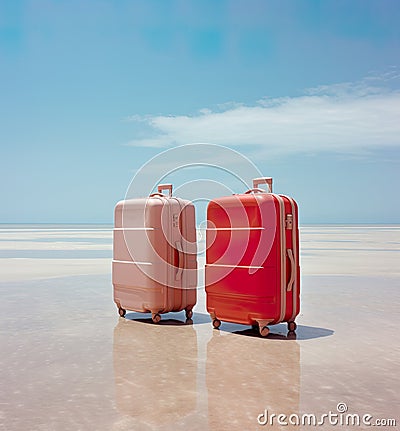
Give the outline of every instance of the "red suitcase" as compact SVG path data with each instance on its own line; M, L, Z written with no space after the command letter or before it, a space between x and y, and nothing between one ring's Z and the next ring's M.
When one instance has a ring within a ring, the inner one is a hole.
M259 178L252 181L254 188L244 193L220 198L211 201L207 209L206 258L205 279L207 299L207 309L211 316L215 328L219 327L222 321L258 326L261 335L265 336L270 332L267 325L288 322L288 330L293 332L296 328L295 319L299 312L300 298L299 235L298 226L298 208L296 202L289 197L272 193L272 178ZM257 187L261 183L268 184L270 193Z
M172 184L158 186L158 192L149 197L120 201L115 208L115 221L113 243L112 281L114 289L114 301L118 307L120 316L124 316L126 311L151 312L153 321L157 323L161 318L160 313L175 312L185 309L187 319L192 318L192 310L196 302L197 274L195 212L193 203L172 196ZM169 195L162 194L162 190L169 190Z

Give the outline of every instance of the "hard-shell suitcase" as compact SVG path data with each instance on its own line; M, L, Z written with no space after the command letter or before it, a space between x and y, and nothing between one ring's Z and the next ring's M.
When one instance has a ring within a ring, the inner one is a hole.
M298 212L297 204L292 198L272 193L272 178L258 178L253 181L253 188L245 193L223 197L210 201L207 209L206 256L205 279L207 298L207 309L211 316L215 329L220 326L221 320L225 321L258 326L261 335L266 336L270 330L267 325L288 322L288 330L293 332L296 328L295 319L299 312L300 298L300 282ZM269 193L257 187L264 182L269 188Z
M157 323L161 318L160 313L186 311L186 318L191 319L192 309L196 302L197 274L195 210L191 202L172 196L172 185L158 185L158 193L151 194L148 198L131 199L120 201L115 208L115 223L113 237L112 281L114 289L114 301L118 307L120 316L124 316L126 311L151 312L153 321ZM161 194L163 190L169 190L169 195Z

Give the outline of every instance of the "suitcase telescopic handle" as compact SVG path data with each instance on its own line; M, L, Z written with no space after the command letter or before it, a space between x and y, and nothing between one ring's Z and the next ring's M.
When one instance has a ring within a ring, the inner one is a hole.
M272 177L260 177L262 178L257 178L253 179L253 189L258 189L260 184L267 184L269 188L269 192L272 193L272 185L273 181Z
M158 193L162 193L164 189L165 190L168 190L168 196L171 197L172 195L172 188L173 188L172 184L159 184L157 188L158 189Z
M168 197L171 197L172 195L172 184L159 184L157 188L157 192L155 193L150 194L150 198L151 197L157 196L164 197L166 196L161 192L164 190L168 190Z

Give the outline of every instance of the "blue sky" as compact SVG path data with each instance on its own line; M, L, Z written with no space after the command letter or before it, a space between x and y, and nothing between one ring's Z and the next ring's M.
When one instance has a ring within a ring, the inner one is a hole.
M112 222L114 204L123 197L136 170L158 153L182 144L204 142L227 146L247 156L264 175L274 177L276 191L292 195L300 203L301 223L399 223L400 203L398 189L400 177L400 2L385 0L315 0L147 1L1 0L0 5L0 197L0 223L77 222ZM223 182L220 173L204 168L197 176ZM185 181L185 175L175 176L176 186ZM232 183L232 190L239 193L241 185Z

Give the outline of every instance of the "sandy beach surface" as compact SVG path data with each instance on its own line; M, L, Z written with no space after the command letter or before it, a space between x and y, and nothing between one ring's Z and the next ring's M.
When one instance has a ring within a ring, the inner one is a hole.
M273 326L267 339L260 338L246 326L223 323L220 330L213 330L205 305L203 278L200 271L197 303L192 325L184 325L184 313L164 314L160 324L154 325L147 315L128 312L125 320L119 317L111 295L112 226L84 226L8 225L0 227L0 430L11 431L196 430L337 429L376 429L379 422L386 424L377 429L398 429L400 425L400 339L398 326L400 295L400 226L305 226L301 228L301 306L296 339L288 338L285 324ZM312 420L303 415L314 415L322 425L296 425L296 420ZM360 417L360 425L346 425L346 421L355 420ZM396 419L397 426L386 425L390 419Z

